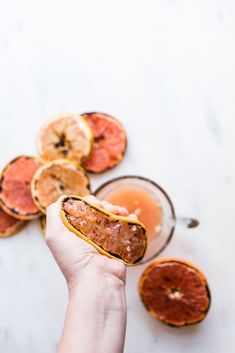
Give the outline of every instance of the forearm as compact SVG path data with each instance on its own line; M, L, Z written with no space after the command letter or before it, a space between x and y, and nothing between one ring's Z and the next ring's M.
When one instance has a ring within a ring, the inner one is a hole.
M68 307L61 341L57 353L123 353L126 324L126 312L125 289L123 281L110 275L104 275L90 279L81 281L77 286L70 290Z

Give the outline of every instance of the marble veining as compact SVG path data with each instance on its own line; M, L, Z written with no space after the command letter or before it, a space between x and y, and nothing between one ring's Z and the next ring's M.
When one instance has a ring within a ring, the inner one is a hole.
M220 124L219 119L216 114L213 108L209 102L206 102L206 112L208 128L213 136L215 140L218 144L222 143L222 138L223 138L222 134L222 130Z

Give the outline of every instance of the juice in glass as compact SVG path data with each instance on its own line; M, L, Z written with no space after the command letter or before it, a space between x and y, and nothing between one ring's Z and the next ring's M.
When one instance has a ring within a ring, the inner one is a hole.
M130 213L134 213L145 226L150 240L160 233L162 225L163 215L163 210L161 205L158 200L154 197L152 193L145 189L137 186L124 185L110 192L106 195L105 199L115 205L122 206L126 208Z

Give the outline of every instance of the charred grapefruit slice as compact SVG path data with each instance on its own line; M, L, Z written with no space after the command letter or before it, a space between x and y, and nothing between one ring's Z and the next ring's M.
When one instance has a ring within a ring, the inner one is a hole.
M42 128L39 134L38 143L38 149L42 160L46 162L57 159L68 159L76 163L80 164L90 155L93 143L93 135L89 126L82 117L75 113L65 113L63 114L57 115L48 121Z
M18 218L13 217L7 213L0 207L0 238L3 237L7 237L13 235L17 233L25 226L26 222L22 220L16 219Z
M27 156L19 156L7 164L3 170L1 175L0 182L0 202L2 209L10 215L19 219L28 220L33 219L39 217L41 213L37 207L34 203L32 199L30 186L32 178L36 171L40 167L40 163L35 157Z
M126 133L123 126L118 120L114 118L109 115L102 113L92 112L94 113L85 113L81 115L87 122L91 128L93 132L94 136L94 146L91 154L89 158L85 161L83 165L86 170L92 172L99 173L111 168L118 164L122 159L126 149L127 141Z
M210 292L207 280L202 272L192 264L188 263L183 260L173 259L162 259L153 261L144 271L139 281L139 293L143 303L150 314L164 323L172 326L179 327L198 323L204 319L210 307Z
M146 231L142 223L127 217L115 215L88 201L83 198L71 195L73 196L64 196L61 201L61 217L66 227L71 231L95 247L100 253L109 257L117 259L128 265L132 265L140 261L144 256L147 244L147 240Z
M33 199L38 208L46 215L46 209L49 205L57 200L60 196L64 194L73 193L78 195L83 196L90 194L90 185L88 176L82 168L75 164L69 161L64 159L60 159L49 162L45 164L36 172L32 181L32 193Z

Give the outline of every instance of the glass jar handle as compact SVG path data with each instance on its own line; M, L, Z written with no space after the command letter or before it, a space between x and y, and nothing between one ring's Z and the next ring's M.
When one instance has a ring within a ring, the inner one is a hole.
M176 220L176 225L185 226L183 227L190 228L195 228L199 226L199 221L197 219L186 217L177 217Z

